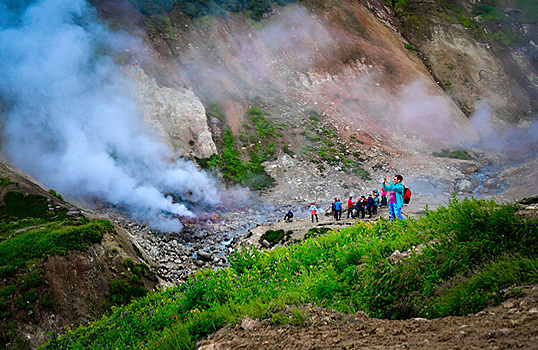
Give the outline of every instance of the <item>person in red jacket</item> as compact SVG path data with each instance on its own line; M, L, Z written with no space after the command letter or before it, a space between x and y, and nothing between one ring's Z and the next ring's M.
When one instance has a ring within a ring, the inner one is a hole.
M352 210L354 203L352 200L352 196L350 196L348 200L347 206L348 204L347 218L350 218L350 215L352 215Z

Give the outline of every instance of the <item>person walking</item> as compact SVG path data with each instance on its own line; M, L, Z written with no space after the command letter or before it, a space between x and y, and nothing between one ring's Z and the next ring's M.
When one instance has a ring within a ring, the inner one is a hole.
M352 200L352 196L350 196L347 203L348 207L347 216L348 220L350 218L350 214L353 219L352 210L355 203Z
M340 200L341 199L337 199L337 200L334 205L335 209L335 218L337 221L341 219L342 208L342 204Z
M316 219L316 222L319 222L317 214L317 210L318 210L316 206L315 207L315 202L312 202L312 204L310 208L311 215L312 221L313 224L314 220L314 215Z
M384 190L386 190L389 194L388 205L389 203L389 219L393 221L396 217L404 221L405 219L401 214L401 210L404 206L403 197L404 191L404 187L402 183L403 179L403 175L395 175L393 182L388 181L388 178L385 178L382 185Z

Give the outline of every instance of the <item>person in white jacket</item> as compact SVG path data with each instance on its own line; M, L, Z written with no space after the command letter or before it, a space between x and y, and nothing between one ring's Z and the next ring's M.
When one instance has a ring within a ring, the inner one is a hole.
M316 207L314 202L312 202L312 204L310 208L311 214L312 222L314 222L314 215L316 219L316 222L319 222L317 214L317 207Z

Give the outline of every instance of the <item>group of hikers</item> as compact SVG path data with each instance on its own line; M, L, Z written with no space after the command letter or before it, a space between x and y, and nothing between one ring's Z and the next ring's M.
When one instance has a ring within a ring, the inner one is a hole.
M404 197L410 197L410 191L404 187L402 183L403 179L403 175L395 175L392 182L387 178L383 178L381 195L377 189L373 190L367 197L363 195L354 203L352 195L347 201L347 218L360 218L364 219L366 215L370 218L378 213L378 208L388 206L389 210L389 219L392 220L396 218L405 220L401 213L404 203ZM343 204L339 198L335 197L332 206L333 217L337 221L341 220ZM319 222L317 213L318 209L314 201L311 203L310 210L312 222ZM293 217L293 212L289 210L284 219L289 222ZM409 199L406 198L405 202L408 203Z

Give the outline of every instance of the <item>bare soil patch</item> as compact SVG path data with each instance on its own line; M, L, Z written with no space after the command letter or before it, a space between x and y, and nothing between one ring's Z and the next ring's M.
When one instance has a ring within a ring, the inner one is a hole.
M360 312L354 315L346 315L309 305L301 306L300 311L306 320L303 325L275 325L266 320L256 320L244 319L241 324L227 326L198 344L197 349L202 350L235 349L506 349L511 348L538 349L538 286L523 286L518 296L507 299L504 303L477 313L461 317L448 317L430 320L418 318L406 320L391 320L373 319ZM292 319L292 307L281 311Z

